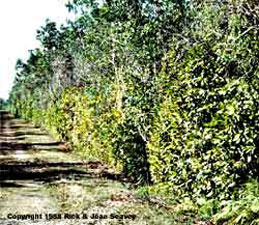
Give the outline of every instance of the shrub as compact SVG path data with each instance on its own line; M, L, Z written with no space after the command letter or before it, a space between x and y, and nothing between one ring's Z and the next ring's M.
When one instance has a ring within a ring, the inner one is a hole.
M237 192L238 197L236 199L225 202L224 203L222 207L222 210L214 216L214 218L218 224L223 224L221 223L227 222L227 224L234 225L244 225L246 224L255 225L259 223L259 184L257 180L253 179L243 185Z
M195 199L202 196L209 198L230 199L233 188L245 182L248 176L258 176L258 158L259 118L258 107L259 103L258 80L258 67L253 66L253 62L258 62L258 36L258 31L245 28L250 23L241 16L234 13L229 16L228 27L220 28L217 23L223 15L229 13L224 6L220 9L215 20L211 20L213 7L206 7L197 14L190 27L195 27L197 22L201 20L204 31L208 29L211 33L205 33L197 34L195 29L182 31L184 36L189 35L190 41L195 39L196 34L201 36L189 46L175 42L172 43L172 49L164 60L164 67L157 79L157 86L161 95L161 104L157 107L149 145L149 158L152 178L155 183L164 183L175 196L189 196ZM212 26L216 27L213 31L209 30ZM181 51L183 47L185 51Z

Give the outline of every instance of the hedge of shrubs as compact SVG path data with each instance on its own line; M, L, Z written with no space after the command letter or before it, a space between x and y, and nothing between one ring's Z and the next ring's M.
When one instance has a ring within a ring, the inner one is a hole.
M189 3L166 1L134 4L127 1L113 1L99 5L77 0L69 5L69 9L81 9L82 17L59 30L50 21L41 30L38 37L42 42L43 50L33 50L27 63L17 62L17 77L9 101L10 108L17 114L47 127L60 138L70 143L73 148L95 157L121 169L140 184L152 184L170 194L181 198L190 197L195 201L202 196L208 199L232 199L236 189L250 178L258 176L259 112L259 52L258 5L251 1L234 1L226 3L219 1L208 3L204 1ZM88 11L83 10L88 6Z

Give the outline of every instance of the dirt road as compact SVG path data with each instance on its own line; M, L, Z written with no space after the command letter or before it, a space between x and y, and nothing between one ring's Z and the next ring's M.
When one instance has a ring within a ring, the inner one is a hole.
M0 111L0 119L1 123L0 134L0 224L23 224L53 224L64 225L69 224L73 225L86 224L157 224L161 225L165 224L193 224L186 218L177 216L173 213L156 205L153 205L138 198L133 190L131 190L131 184L123 179L121 175L117 174L98 161L89 161L85 160L80 156L65 150L63 143L57 142L44 131L21 119L14 118L12 115L4 111Z

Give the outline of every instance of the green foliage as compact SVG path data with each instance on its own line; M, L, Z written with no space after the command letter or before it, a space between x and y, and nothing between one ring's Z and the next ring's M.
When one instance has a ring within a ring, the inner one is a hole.
M215 220L220 224L224 222L227 222L227 224L234 225L243 225L247 224L254 225L259 223L259 184L257 180L252 180L248 182L239 190L238 191L238 199L228 201L223 204L223 208L219 213L215 215Z
M18 60L16 67L17 73L14 85L8 102L13 113L46 127L61 139L69 143L72 148L102 160L122 170L139 184L154 184L151 188L155 192L173 196L180 199L193 199L200 207L200 215L205 218L210 217L218 208L218 200L232 199L234 190L250 178L258 176L259 122L259 87L259 63L258 56L259 45L257 5L251 1L238 0L225 4L221 1L151 1L113 0L109 1L75 0L68 3L68 9L79 13L77 19L58 28L55 23L47 20L45 25L38 30L37 38L42 44L41 49L30 50L30 58L25 62ZM147 194L143 188L143 195Z
M0 110L6 109L7 104L5 100L0 98Z
M249 27L249 21L241 15L231 12L228 19L228 27L221 28L219 23L228 12L229 8L224 6L216 13L217 17L212 19L214 6L206 6L198 12L190 12L193 18L190 22L190 27L200 27L212 33L205 32L199 33L194 28L183 30L181 35L189 38L189 42L193 41L192 45L183 44L173 40L171 50L165 59L164 67L157 79L157 86L161 95L161 103L157 109L149 143L149 158L152 176L154 183L164 183L175 196L189 196L196 199L202 196L208 199L212 198L229 199L234 187L245 181L249 175L258 176L258 118L258 67L252 64L258 65L258 55L254 53L258 51L258 31ZM195 39L198 34L199 39ZM186 50L182 53L182 48Z
M197 204L198 208L198 212L199 216L202 220L207 220L211 219L211 217L217 213L219 209L220 203L218 200L214 199L207 200L203 198L199 199L198 198Z

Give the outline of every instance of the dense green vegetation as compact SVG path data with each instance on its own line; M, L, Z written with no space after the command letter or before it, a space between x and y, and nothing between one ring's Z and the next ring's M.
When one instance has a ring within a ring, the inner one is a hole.
M0 98L0 110L1 110L5 109L6 105L6 101L5 100Z
M110 165L122 170L140 185L149 185L148 192L170 196L180 200L188 199L200 207L200 214L206 218L216 215L216 219L234 224L254 224L258 223L259 207L258 194L250 190L258 190L258 185L259 115L259 5L253 1L210 1L148 0L107 0L102 2L91 0L74 0L67 5L68 9L78 14L77 19L58 28L54 22L48 21L38 32L37 39L42 43L42 48L31 50L27 62L17 61L17 74L9 100L9 106L13 113L47 128L54 134L71 145L73 149L106 162ZM223 208L227 214L219 214ZM231 211L234 205L236 212Z

